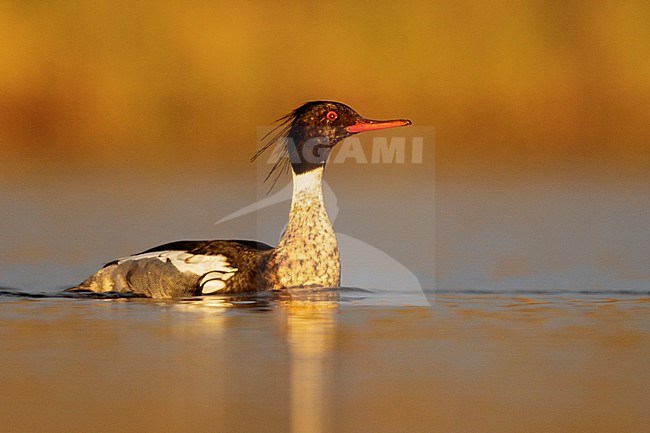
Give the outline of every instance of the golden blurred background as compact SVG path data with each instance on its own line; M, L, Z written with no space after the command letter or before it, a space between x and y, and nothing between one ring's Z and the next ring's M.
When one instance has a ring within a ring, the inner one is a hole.
M168 166L209 161L233 169L246 165L255 148L257 127L268 124L308 99L343 100L366 116L378 118L409 117L418 125L436 127L436 159L442 170L499 169L588 165L602 169L621 168L643 174L650 166L650 4L646 1L596 2L574 1L477 1L355 2L331 0L326 2L184 2L169 0L146 2L69 0L65 1L0 1L0 155L4 169L33 164L48 166L67 163Z

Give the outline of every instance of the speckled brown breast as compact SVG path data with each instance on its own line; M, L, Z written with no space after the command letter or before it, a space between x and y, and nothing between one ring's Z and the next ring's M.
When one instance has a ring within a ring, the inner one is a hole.
M340 284L340 258L337 240L323 202L322 189L322 168L303 174L294 176L294 192L288 225L277 247L269 253L269 261L266 266L264 276L275 289L307 286L336 287Z

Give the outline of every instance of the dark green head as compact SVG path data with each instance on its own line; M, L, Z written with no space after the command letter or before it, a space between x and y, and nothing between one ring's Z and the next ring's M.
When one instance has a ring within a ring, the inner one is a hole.
M279 143L276 149L277 160L269 176L289 163L293 170L297 174L303 173L325 165L331 149L342 140L354 134L361 132L411 125L410 120L402 119L383 121L367 119L361 116L353 109L342 103L330 101L311 101L296 109L281 119L282 123L279 127L279 131L269 141L253 158L257 158L262 152L274 144Z

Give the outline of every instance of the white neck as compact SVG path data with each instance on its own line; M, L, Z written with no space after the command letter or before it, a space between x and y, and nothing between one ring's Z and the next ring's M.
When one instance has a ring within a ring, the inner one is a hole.
M292 206L298 202L298 198L304 199L307 198L313 200L317 200L321 203L323 203L322 183L323 171L323 167L321 167L301 174L297 174L292 171L293 181L293 187Z

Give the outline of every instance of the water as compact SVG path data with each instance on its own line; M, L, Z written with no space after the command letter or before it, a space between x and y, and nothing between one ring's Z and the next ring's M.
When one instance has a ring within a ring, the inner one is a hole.
M650 191L643 182L594 182L581 179L492 184L467 180L424 185L408 182L380 186L356 178L354 194L343 181L331 180L340 211L335 224L362 252L378 250L394 261L342 264L349 288L310 297L211 297L172 301L133 298L61 297L59 290L83 279L103 262L159 243L183 238L250 237L274 243L288 210L281 204L215 227L213 222L257 199L255 188L239 177L220 183L210 182L211 176L173 177L122 173L117 175L74 175L7 177L0 188L2 218L0 225L0 432L119 431L442 432L574 432L649 431L650 339ZM396 286L394 276L407 270L422 288Z
M279 431L313 432L324 431L505 431L646 431L650 417L647 413L650 345L650 300L636 297L455 295L439 295L432 307L365 307L346 302L277 303L262 305L233 304L223 299L186 301L41 299L29 301L4 297L0 303L2 352L0 411L4 431Z

